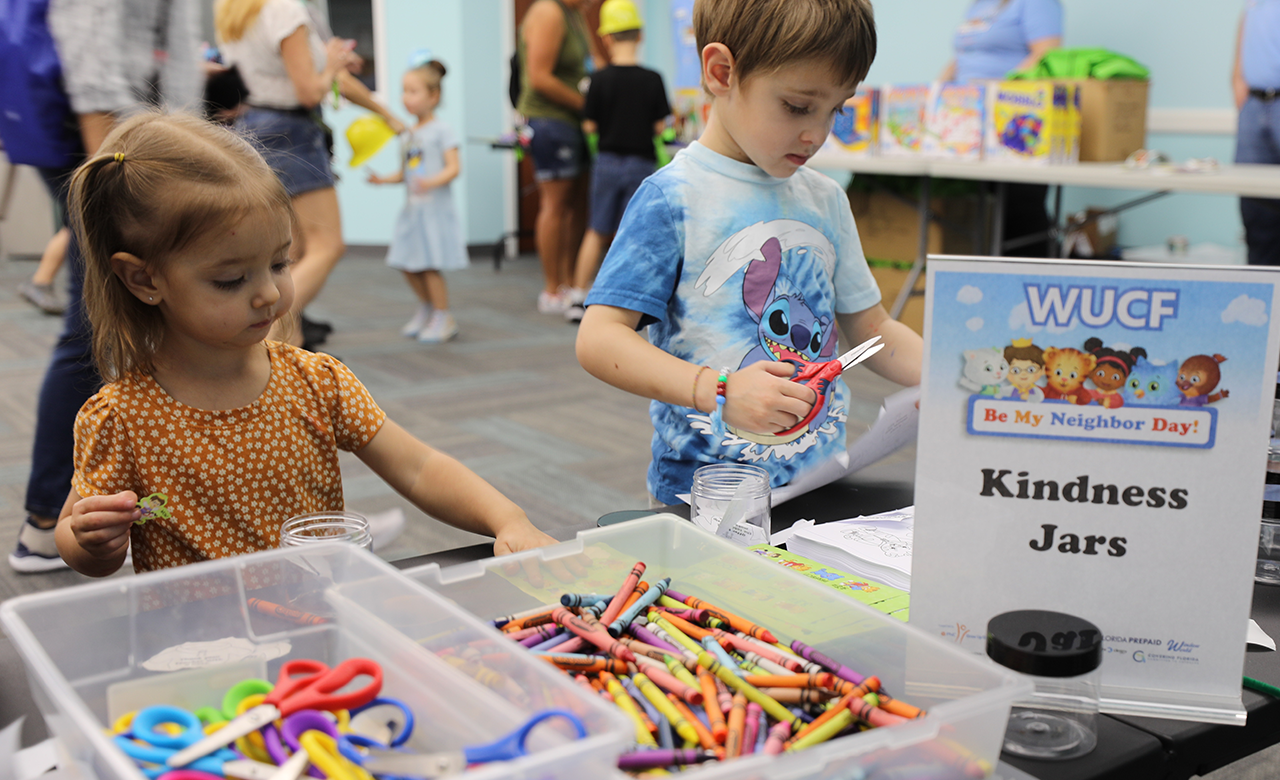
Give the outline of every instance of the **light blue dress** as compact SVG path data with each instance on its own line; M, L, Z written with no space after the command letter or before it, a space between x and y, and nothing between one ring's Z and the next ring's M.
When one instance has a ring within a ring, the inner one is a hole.
M408 192L406 204L398 218L386 261L389 266L402 271L417 272L428 270L458 270L468 266L468 257L459 219L449 185L438 187L421 194L414 192L413 181L433 178L443 170L445 151L459 147L451 128L440 119L435 119L413 130L407 135L403 145L403 173Z
M1060 0L975 0L967 11L965 19L955 35L956 68L955 81L962 83L984 79L1001 79L1030 54L1029 42L1051 37L1061 37L1063 33L1063 13Z

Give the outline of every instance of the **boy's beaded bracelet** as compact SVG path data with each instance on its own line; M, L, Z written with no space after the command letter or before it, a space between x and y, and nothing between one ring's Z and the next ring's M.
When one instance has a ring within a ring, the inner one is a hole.
M718 376L716 391L716 405L711 415L712 431L715 436L723 438L726 432L725 425L723 421L723 408L726 402L727 382L730 369L726 367L721 369Z
M698 383L703 372L711 369L710 366L705 366L700 367L693 380L691 396L691 407L697 412L697 391Z

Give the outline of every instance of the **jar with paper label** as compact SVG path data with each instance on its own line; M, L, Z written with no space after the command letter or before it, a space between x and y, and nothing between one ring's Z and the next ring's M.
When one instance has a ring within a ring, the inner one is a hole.
M1096 747L1101 676L1102 634L1094 624L1079 617L1046 610L1021 610L996 615L987 625L987 654L993 661L1028 677L1036 685L1031 697L1013 702L1005 735L1004 750L1016 755L1039 759L1057 760L1074 758L1088 753Z

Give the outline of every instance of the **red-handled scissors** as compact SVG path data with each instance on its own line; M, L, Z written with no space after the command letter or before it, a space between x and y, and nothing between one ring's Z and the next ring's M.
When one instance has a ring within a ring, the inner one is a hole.
M776 435L785 436L805 430L823 406L828 388L845 370L868 359L887 345L879 342L882 337L877 335L852 348L835 360L802 364L795 361L796 369L791 379L814 390L817 397L809 413L793 427Z
M303 709L335 711L359 707L374 700L382 688L383 671L376 662L363 658L351 658L332 668L319 661L304 659L288 661L282 666L276 685L261 704L248 710L205 738L171 756L166 762L171 767L184 766L201 757L281 718ZM355 691L336 693L359 676L369 676L370 681Z

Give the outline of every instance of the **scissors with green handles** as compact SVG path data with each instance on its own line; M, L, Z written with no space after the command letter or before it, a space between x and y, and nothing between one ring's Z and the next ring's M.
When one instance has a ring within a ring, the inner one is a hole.
M469 765L516 759L528 754L526 743L530 733L537 725L551 718L563 718L573 726L579 738L587 737L587 731L581 720L571 712L559 709L540 710L515 731L491 743L463 748L463 750L421 754L374 748L360 762L363 768L371 774L429 778L446 777L462 773Z

